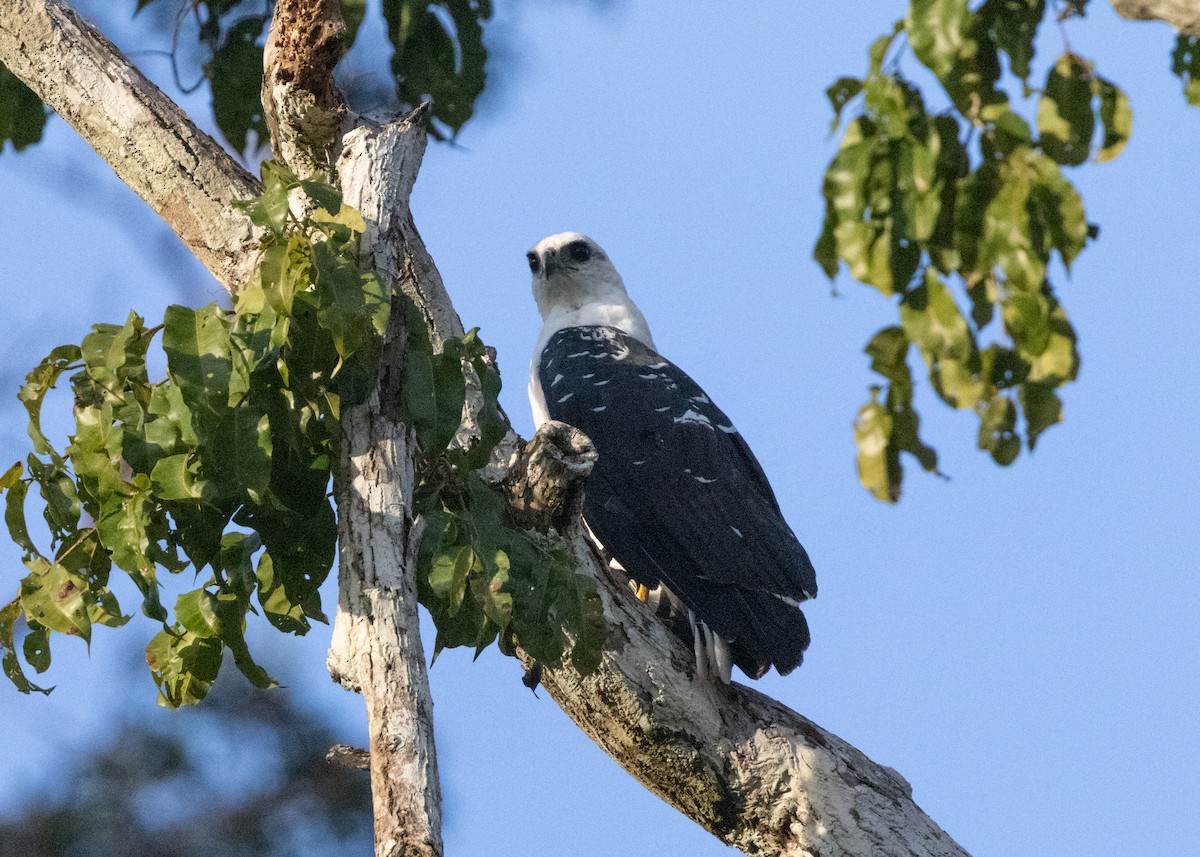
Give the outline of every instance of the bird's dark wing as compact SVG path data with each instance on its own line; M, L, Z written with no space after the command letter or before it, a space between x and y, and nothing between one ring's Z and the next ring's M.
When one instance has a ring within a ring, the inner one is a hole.
M773 664L784 674L799 663L809 638L803 617L795 605L816 594L815 574L806 552L780 514L777 501L758 462L726 416L689 376L650 348L616 328L595 326L560 329L550 340L540 357L538 375L551 417L575 425L590 436L600 455L588 485L583 516L599 540L639 583L652 587L661 581L714 632L731 643L735 663L750 675L758 676Z

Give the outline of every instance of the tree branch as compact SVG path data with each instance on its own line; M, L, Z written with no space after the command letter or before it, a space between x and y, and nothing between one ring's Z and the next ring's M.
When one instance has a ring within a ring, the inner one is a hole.
M611 632L600 670L583 679L570 666L542 670L542 682L556 703L595 743L650 790L728 844L750 854L798 856L847 857L968 857L966 853L913 802L911 788L897 772L875 763L855 748L774 700L737 683L727 687L695 676L694 654L636 599L622 576L597 557L578 526L568 531L582 572L595 576ZM580 462L580 451L591 448L552 421L542 426L509 470L522 481L535 472L537 484L519 493L578 504L578 484L591 466L539 467L537 461L566 459ZM541 505L538 518L529 519L529 507L523 507L524 520L539 530L554 526L563 516L553 505Z
M412 439L398 409L407 335L402 304L394 296L376 390L367 401L342 413L342 440L335 488L339 533L339 599L328 663L331 675L345 687L361 692L367 709L376 857L442 857L441 798L433 730L433 705L420 635L415 566L420 531L412 515L414 481ZM359 210L370 227L362 241L362 250L382 280L395 286L409 280L406 225L411 225L408 202L427 143L419 110L403 121L359 127L342 136L346 108L331 76L341 52L341 0L278 0L264 53L263 100L275 152L298 176L331 175L338 151L337 172L346 202Z
M544 671L544 683L558 703L593 740L650 789L729 844L757 854L886 855L961 857L966 854L915 805L903 779L784 706L742 686L724 687L695 680L691 654L629 594L623 582L603 566L577 531L571 538L582 572L596 576L613 633L601 669L584 680L568 668ZM236 289L254 269L258 248L246 218L228 204L256 193L256 183L93 30L55 0L0 0L0 58L84 136L130 186L150 202L227 288ZM389 637L420 649L415 629L415 596L406 575L417 537L408 506L412 475L404 437L377 402L361 417L347 415L346 471L353 486L344 500L343 563L374 570L348 584L338 622L330 664L336 673L385 698L406 682L420 695L423 672L397 671ZM413 223L406 201L425 141L417 129L388 125L351 131L339 169L346 198L363 211L369 225L367 240L377 269L398 273L398 285L417 302L436 342L463 330ZM523 450L515 467L492 468L491 479L525 485L510 496L543 497L542 506L578 503L577 481L587 467L546 466L544 462L579 456L579 440L546 431ZM441 853L435 821L411 842L385 842L391 853ZM373 748L390 752L406 730L397 719L386 735L372 735ZM545 508L544 526L561 524L562 509ZM404 774L436 784L434 768ZM357 632L376 638L362 648L347 643ZM401 806L405 798L398 780L389 799ZM357 659L342 655L358 647ZM415 797L428 799L432 786Z
M148 203L225 287L232 291L248 279L255 268L260 235L232 202L258 195L260 185L216 141L196 128L187 115L122 56L112 43L59 0L0 0L0 61L66 120L136 193Z
M1120 16L1132 20L1159 20L1168 23L1183 35L1200 36L1200 3L1195 0L1112 0L1113 5Z
M339 603L328 660L331 675L345 686L362 691L366 703L371 744L371 766L377 855L442 855L440 790L433 731L433 706L420 636L415 566L420 533L412 517L414 478L410 435L398 412L406 335L403 309L394 297L377 389L368 402L350 409L343 414L343 462L337 488L339 516ZM345 200L360 210L369 226L363 247L372 254L377 273L397 286L409 279L412 262L402 248L410 237L401 226L412 223L407 204L427 140L416 115L402 122L354 129L346 136L338 164Z
M348 116L343 97L333 81L332 72L342 54L342 36L345 28L341 15L341 0L282 0L276 3L264 50L264 73L262 95L266 121L275 155L298 175L306 177L318 174L332 177L334 161L340 148L343 125Z

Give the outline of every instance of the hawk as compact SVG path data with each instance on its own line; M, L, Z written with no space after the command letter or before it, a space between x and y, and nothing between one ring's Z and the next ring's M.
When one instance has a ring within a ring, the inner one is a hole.
M693 379L657 351L644 316L632 300L608 255L586 235L569 232L546 237L527 252L534 296L544 323L533 354L529 392L535 423L555 419L579 428L590 437L600 457L588 482L582 516L592 536L633 581L639 597L670 618L677 633L694 648L698 671L729 683L733 664L754 679L773 667L784 676L800 664L811 637L799 603L816 595L815 573L809 557L785 520L762 468L733 423Z

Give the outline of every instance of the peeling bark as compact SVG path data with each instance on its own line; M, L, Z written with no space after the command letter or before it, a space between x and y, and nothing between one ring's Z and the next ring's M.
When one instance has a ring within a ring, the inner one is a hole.
M749 853L783 855L903 855L907 857L964 857L965 852L917 807L904 780L806 719L751 689L696 680L692 655L630 595L626 583L605 567L570 520L580 498L578 482L588 470L586 439L550 426L525 446L511 432L489 472L489 481L501 483L522 521L542 528L566 526L582 572L594 575L613 631L600 670L584 679L568 667L543 671L543 681L554 699L585 733L644 785L720 838ZM330 669L345 682L363 687L372 721L372 774L377 778L378 854L441 854L428 692L417 628L411 565L417 534L409 505L413 477L406 435L391 409L399 355L390 347L376 399L348 412L339 501L343 567L359 569L343 579ZM228 204L257 192L257 184L101 37L55 0L0 0L0 58L82 134L134 189L152 204L227 288L236 289L254 270L257 248L248 220ZM425 137L409 123L360 127L349 134L338 168L347 201L361 209L369 226L365 244L376 267L417 302L435 342L463 333L461 324L414 225L406 202L419 166ZM324 28L316 27L317 41L296 43L324 45ZM383 771L391 757L405 762ZM394 327L389 342L404 341Z
M147 202L179 236L183 242L229 291L248 280L256 265L260 234L232 202L258 195L260 184L213 139L196 128L185 112L128 62L109 41L59 0L0 0L0 61L66 120L135 192Z
M264 72L262 94L265 118L275 155L300 176L332 176L334 162L341 145L342 130L348 114L342 95L333 83L332 72L342 54L342 35L345 29L341 14L340 0L280 0L276 3L264 50Z
M1112 0L1113 5L1120 16L1132 20L1159 20L1168 23L1183 35L1200 36L1200 3L1195 0Z

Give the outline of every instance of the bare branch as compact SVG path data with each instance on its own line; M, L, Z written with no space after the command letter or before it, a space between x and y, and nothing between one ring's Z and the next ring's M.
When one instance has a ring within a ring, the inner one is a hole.
M184 112L134 67L105 37L58 0L0 0L0 60L61 116L82 136L113 170L159 214L188 247L227 289L234 291L249 278L255 266L259 236L245 216L231 206L233 201L256 196L260 185L210 136L199 131Z
M433 731L432 702L420 636L415 570L419 531L412 517L414 477L410 436L398 412L405 340L405 314L394 299L377 391L368 402L343 414L344 456L338 497L340 554L338 610L327 664L334 679L363 692L368 714L377 857L398 855L442 855L441 800ZM413 227L408 201L427 141L419 110L402 122L358 127L345 136L338 169L345 200L362 212L369 227L362 244L380 276L393 283L393 290L412 288L412 273L425 251Z
M377 388L366 403L349 408L342 416L341 458L335 483L339 531L339 603L328 661L331 675L344 686L362 693L367 711L376 855L383 857L439 857L443 853L440 788L433 731L433 707L420 634L415 568L419 531L412 514L414 480L411 438L398 410L406 341L405 314L394 299ZM265 53L263 98L275 152L299 177L333 173L335 159L345 201L359 210L370 227L361 244L380 277L391 284L404 279L410 259L403 229L394 229L394 222L411 223L407 205L426 145L420 111L400 122L364 126L342 136L346 108L331 76L340 54L343 27L339 0L281 0L276 5Z
M344 744L336 744L327 751L326 758L327 762L351 769L366 770L370 769L370 754L368 750Z
M1200 3L1195 0L1112 0L1113 6L1122 17L1132 20L1159 20L1168 23L1182 34L1193 36L1200 35Z

